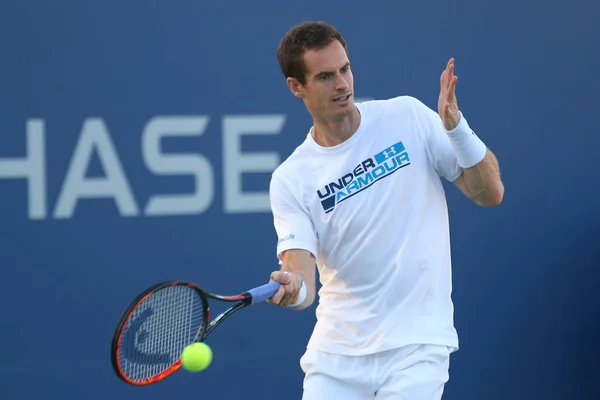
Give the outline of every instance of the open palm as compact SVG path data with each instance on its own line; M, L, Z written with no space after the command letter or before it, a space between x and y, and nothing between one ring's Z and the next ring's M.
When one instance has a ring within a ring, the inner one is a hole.
M440 93L438 101L438 112L443 122L445 129L449 131L455 128L458 124L460 116L455 90L458 77L454 75L454 58L451 58L448 62L446 68L442 73L440 79Z

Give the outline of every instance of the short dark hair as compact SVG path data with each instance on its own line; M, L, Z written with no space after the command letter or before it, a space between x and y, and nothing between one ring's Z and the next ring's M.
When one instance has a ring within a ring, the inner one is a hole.
M304 54L307 50L318 50L327 46L336 40L340 42L347 53L346 43L340 32L330 24L322 21L307 21L291 27L281 40L277 48L277 56L281 70L286 78L291 77L295 78L302 84L306 84L306 69L303 58Z

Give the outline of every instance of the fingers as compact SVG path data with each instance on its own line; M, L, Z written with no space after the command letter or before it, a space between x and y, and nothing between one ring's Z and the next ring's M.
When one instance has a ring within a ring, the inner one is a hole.
M445 88L446 108L450 107L450 105L456 102L455 93L456 86L458 78L454 73L455 69L454 58L450 58L445 71L446 75L445 84Z
M286 292L285 286L288 285L291 279L288 275L281 271L274 271L271 275L270 282L276 281L281 283L281 285L277 292L269 299L266 301L269 303L279 305L283 298Z
M443 91L446 85L445 84L447 72L447 68L441 73L440 78L440 86L442 91Z
M452 85L455 84L454 67L454 58L450 58L447 64L445 69L442 73L440 77L440 83L442 92L446 93L447 91L451 91Z
M453 78L450 83L449 92L448 90L449 96L449 102L452 101L454 101L455 97L455 91L458 78L457 76L453 76Z
M283 271L273 271L271 275L271 282L274 281L280 282L282 285L289 284L291 280L291 274L288 274Z
M278 290L271 298L267 300L267 303L278 305L280 304L285 293L285 289L283 285L278 289Z
M276 281L281 283L281 286L278 290L267 302L278 306L286 306L295 302L301 287L302 281L301 277L293 273L287 273L283 271L274 271L271 275L271 282Z
M458 106L455 92L458 79L458 77L454 74L455 70L454 58L450 58L447 63L446 67L442 73L440 79L440 94L438 100L438 112L447 130L450 130L458 124L459 116Z

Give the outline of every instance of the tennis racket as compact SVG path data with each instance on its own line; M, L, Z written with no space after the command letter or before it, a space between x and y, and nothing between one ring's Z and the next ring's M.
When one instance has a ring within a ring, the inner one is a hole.
M210 293L189 282L181 281L168 281L159 283L141 292L127 307L119 320L113 335L111 346L111 359L113 368L119 378L132 385L143 386L159 382L176 372L181 366L180 356L185 347L195 342L203 342L220 323L237 311L245 307L267 300L275 294L280 286L280 282L272 282L236 295L227 296ZM210 320L209 298L226 302L233 303L214 319Z

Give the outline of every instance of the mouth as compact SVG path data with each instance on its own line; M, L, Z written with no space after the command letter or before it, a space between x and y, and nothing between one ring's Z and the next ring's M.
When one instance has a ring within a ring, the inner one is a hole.
M341 96L339 96L333 99L334 102L343 102L347 100L348 100L351 95L351 93L349 93L349 94Z

